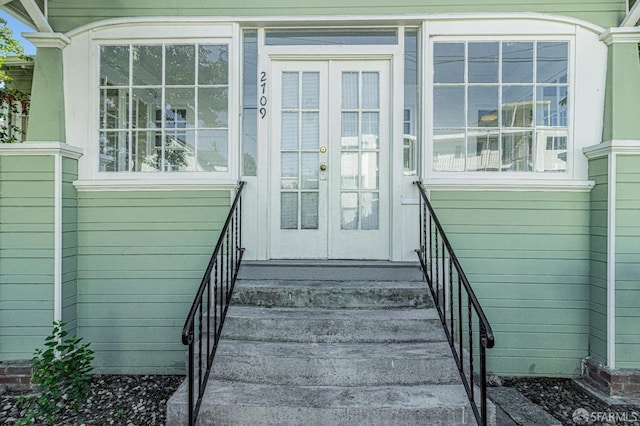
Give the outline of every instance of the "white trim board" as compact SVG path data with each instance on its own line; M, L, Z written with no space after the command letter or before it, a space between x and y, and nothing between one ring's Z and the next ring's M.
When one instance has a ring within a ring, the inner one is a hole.
M90 180L77 180L72 183L79 192L94 192L117 191L127 192L136 191L186 191L209 190L222 190L226 191L236 189L237 182L229 180L213 183L209 180L183 179L176 179L172 180L162 179L147 179L143 180L139 179L92 179Z
M4 144L0 144L0 155L23 156L39 156L60 155L67 158L78 159L83 155L83 149L60 142L23 142L25 143Z
M611 368L615 368L616 356L616 186L617 164L617 153L610 153L608 159L608 201L607 224L607 366Z
M198 17L151 17L129 18L117 18L94 22L69 31L66 35L70 38L82 33L107 27L123 25L151 23L159 24L196 23L208 24L215 23L239 23L245 26L275 27L309 25L346 26L419 25L425 21L481 20L479 21L496 20L514 21L521 20L534 20L574 25L582 27L598 35L604 32L605 28L587 21L575 18L534 12L524 13L513 12L515 13L456 13L422 14L372 15L346 15L272 16L220 16Z
M523 191L562 192L590 192L595 185L594 181L549 180L524 180L520 181L493 179L488 180L468 178L464 179L431 179L427 178L423 182L424 187L430 190L472 191Z
M62 277L63 273L62 262L62 252L63 228L62 224L63 220L62 216L63 210L62 179L63 169L62 160L63 156L57 153L54 157L54 316L53 320L58 322L63 320L62 309L63 311Z

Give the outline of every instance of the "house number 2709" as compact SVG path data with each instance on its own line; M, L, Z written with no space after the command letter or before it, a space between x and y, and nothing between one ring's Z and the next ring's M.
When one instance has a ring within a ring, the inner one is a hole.
M267 75L264 71L260 73L260 96L259 100L260 106L259 112L262 119L266 118L267 112L266 106L268 102L266 94Z

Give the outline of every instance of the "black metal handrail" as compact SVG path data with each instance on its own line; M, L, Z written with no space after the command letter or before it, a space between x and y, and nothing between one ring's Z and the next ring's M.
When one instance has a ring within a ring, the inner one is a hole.
M427 281L455 360L477 422L481 425L487 425L487 388L486 349L492 348L495 343L493 331L476 296L444 231L427 196L421 181L416 181L420 195L420 249L416 251L419 257L423 273ZM474 345L479 349L480 372L479 376L480 408L475 394ZM463 309L466 303L466 347L464 332ZM474 322L477 322L479 339L474 339ZM454 282L458 284L454 290ZM455 311L454 301L457 305Z
M236 193L218 240L184 325L182 333L182 343L188 346L188 407L189 425L195 425L219 340L244 250L241 246L241 195L246 182L240 181L236 189ZM196 355L196 340L198 349ZM197 375L197 389L195 381ZM213 330L213 340L211 335Z

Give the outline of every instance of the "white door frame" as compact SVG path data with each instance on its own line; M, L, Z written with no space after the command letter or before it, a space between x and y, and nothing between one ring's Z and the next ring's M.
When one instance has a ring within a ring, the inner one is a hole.
M399 30L397 45L359 46L264 46L264 29L258 29L258 73L259 107L265 107L265 119L258 113L258 174L255 180L256 188L248 194L255 199L250 204L255 206L256 210L244 214L255 214L257 218L255 235L243 235L246 244L256 248L250 251L249 259L262 260L270 259L270 188L271 167L269 161L271 144L269 122L269 115L275 113L270 107L272 97L271 70L272 61L287 60L296 60L305 61L334 59L347 61L370 60L390 60L390 112L391 143L389 166L389 234L389 260L396 261L402 260L402 199L401 192L403 181L402 170L402 160L404 87L403 83L404 31ZM262 91L260 85L264 76L265 82L265 99L260 99Z

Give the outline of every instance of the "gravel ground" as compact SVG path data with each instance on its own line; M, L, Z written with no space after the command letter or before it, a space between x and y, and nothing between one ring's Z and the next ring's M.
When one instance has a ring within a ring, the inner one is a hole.
M166 402L184 378L180 376L95 376L92 382L90 394L79 414L63 413L56 425L64 426L81 425L161 425L165 424ZM501 380L503 385L515 388L526 397L546 410L564 425L586 424L595 425L613 424L640 425L640 405L631 405L611 406L590 396L571 380L550 378L510 378ZM19 415L15 402L20 394L8 392L0 396L0 425L13 425ZM600 420L593 422L579 420L574 422L573 417L576 409L584 409L589 416Z
M101 376L93 377L89 397L78 414L67 412L62 413L55 425L61 426L82 425L164 425L166 417L166 402L183 380L183 376L123 376L117 375ZM20 394L8 392L0 396L0 425L13 425L19 416L19 411L16 405L16 401Z
M514 387L523 395L546 411L565 425L587 424L592 425L605 425L609 424L624 425L640 425L640 401L634 405L617 405L611 406L604 402L591 396L570 379L548 378L511 378L502 380L503 386Z

